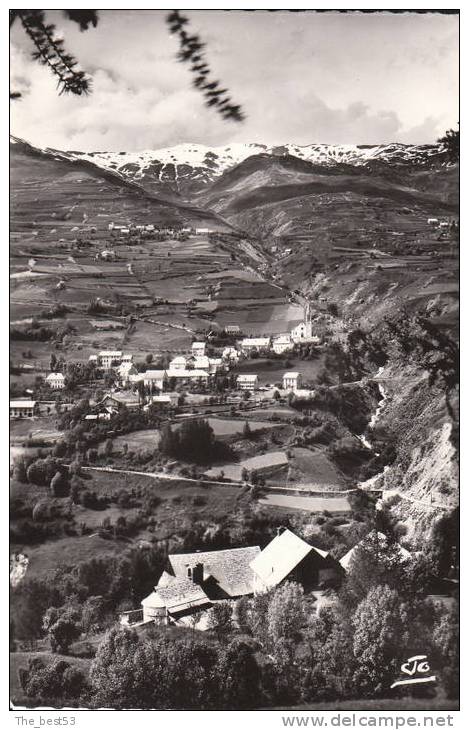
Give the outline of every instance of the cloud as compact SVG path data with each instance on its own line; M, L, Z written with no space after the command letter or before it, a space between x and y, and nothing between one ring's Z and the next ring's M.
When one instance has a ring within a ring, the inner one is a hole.
M136 150L156 148L190 141L214 145L243 140L269 144L326 142L339 143L431 142L457 121L457 19L445 16L390 15L253 13L210 11L191 12L193 30L199 30L207 42L207 54L216 77L221 79L248 114L244 125L224 122L213 110L205 107L201 95L191 87L191 76L186 66L175 61L177 45L166 29L162 11L102 11L98 29L81 34L71 23L63 29L67 44L93 77L93 93L85 98L58 96L49 72L30 59L30 48L19 28L13 30L11 60L13 88L24 91L23 99L12 106L12 132L36 144L67 149L100 150Z

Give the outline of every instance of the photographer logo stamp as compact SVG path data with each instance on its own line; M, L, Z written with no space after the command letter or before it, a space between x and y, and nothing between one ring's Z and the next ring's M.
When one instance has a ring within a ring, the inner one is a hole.
M430 665L427 659L427 655L416 655L408 658L401 666L401 673L406 676L397 680L391 685L391 689L397 686L432 682L436 681L436 675L430 675Z

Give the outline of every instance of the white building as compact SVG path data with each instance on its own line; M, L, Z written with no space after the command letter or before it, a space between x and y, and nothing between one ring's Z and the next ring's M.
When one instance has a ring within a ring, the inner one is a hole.
M283 353L291 350L293 345L292 340L290 334L284 334L274 338L272 344L272 348L276 354L283 354Z
M225 333L231 335L239 335L240 333L240 326L238 325L226 325L224 329Z
M180 398L180 394L171 392L172 393L165 393L157 395L150 396L148 401L148 405L144 407L144 410L147 410L150 404L159 404L171 406L177 406Z
M38 414L38 405L37 401L29 400L14 400L10 402L10 418L30 418Z
M255 391L258 387L258 374L239 374L236 380L237 388L243 390Z
M97 363L99 367L105 370L111 369L120 365L122 361L123 355L122 351L100 351L97 356Z
M210 368L210 358L205 355L197 355L192 358L190 362L192 362L194 368L198 369L207 370L207 372Z
M430 225L438 225L438 219L436 218L428 218L427 220L427 224Z
M128 386L131 382L131 376L134 376L138 374L137 369L131 361L123 361L117 369L117 374L121 383L124 387Z
M48 386L52 389L63 389L65 386L65 378L63 374L59 372L52 372L47 376L45 380Z
M290 334L293 341L295 342L299 342L303 340L309 340L313 337L312 332L312 323L309 321L304 321L299 324L291 330Z
M298 372L286 372L283 377L283 389L286 390L297 391L301 386L301 374Z
M192 349L191 347L192 355L195 356L204 356L206 353L206 343L202 341L192 342Z
M187 361L186 357L182 356L177 356L172 360L170 361L168 370L185 370L187 366Z
M231 362L236 363L238 362L239 358L239 353L237 349L233 347L225 347L222 353L222 358Z
M246 338L241 341L240 346L243 352L248 353L265 349L270 349L271 339L270 337L257 337L252 338Z
M207 384L209 379L209 375L207 371L194 368L195 369L168 369L167 374L169 379L175 379L178 385L191 384Z
M150 387L155 386L158 390L163 391L168 383L168 375L166 370L147 370L146 372L142 373L140 379L143 379L144 384L146 387Z
M209 358L209 373L211 374L215 374L221 370L225 370L227 369L226 365L224 365L222 358Z

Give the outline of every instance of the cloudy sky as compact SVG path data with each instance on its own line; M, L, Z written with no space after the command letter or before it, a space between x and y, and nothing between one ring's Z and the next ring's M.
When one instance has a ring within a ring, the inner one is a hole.
M442 132L458 123L458 16L433 14L287 13L227 11L187 11L192 27L207 43L206 55L214 74L230 90L233 100L241 104L248 118L241 124L223 121L214 110L205 107L201 95L192 89L189 68L176 62L177 42L167 31L163 11L101 11L98 27L81 33L76 25L65 20L57 10L47 14L63 31L67 45L93 79L93 92L88 98L57 95L54 80L46 69L31 61L30 41L15 24L11 36L12 88L23 92L23 100L12 103L11 132L37 145L76 150L138 150L164 147L186 142L221 145L236 141L276 143L382 143L394 141L409 143L433 142Z

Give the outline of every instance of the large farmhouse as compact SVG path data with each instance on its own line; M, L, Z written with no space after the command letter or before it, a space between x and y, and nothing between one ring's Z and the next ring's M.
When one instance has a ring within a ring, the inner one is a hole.
M342 571L335 561L327 552L313 547L287 529L280 533L261 551L259 546L202 552L169 555L166 569L152 592L142 600L140 609L125 612L120 615L120 621L124 626L152 622L169 625L186 625L189 616L194 616L196 628L204 628L203 614L216 602L236 599L272 589L288 579L292 579L302 584L306 590L335 584L340 578Z
M210 607L214 601L232 599L253 593L253 574L249 564L260 552L260 547L251 547L205 552L168 555L168 569L164 571L152 593L142 600L143 611L141 620L167 624L176 623L187 615ZM121 617L121 622L127 623L126 618L129 611Z

